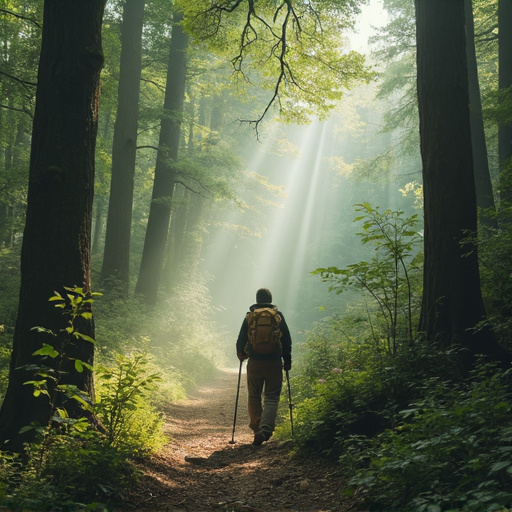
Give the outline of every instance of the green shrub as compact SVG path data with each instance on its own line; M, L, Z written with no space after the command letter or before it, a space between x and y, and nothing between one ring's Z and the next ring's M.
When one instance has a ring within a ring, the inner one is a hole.
M482 227L479 231L480 237L477 241L479 245L479 253L480 271L483 297L486 304L487 316L500 342L512 352L512 261L510 257L510 249L512 245L512 210L510 206L503 205L498 214L492 213L500 228ZM474 244L476 240L470 239L469 242Z
M20 256L21 244L10 248L0 248L0 326L4 326L6 330L12 331L16 321L20 281Z
M99 368L97 372L98 380L98 402L96 409L105 431L108 444L128 452L151 452L162 446L165 441L163 434L163 419L149 400L149 396L160 376L151 363L147 353L134 353L129 357L118 355L116 365Z
M368 499L376 509L396 512L456 510L475 511L495 510L512 503L512 493L506 490L512 488L512 390L510 386L510 372L504 372L488 365L482 365L473 374L471 379L457 386L451 381L436 379L425 380L425 397L416 401L407 409L400 412L401 422L393 429L388 430L362 446L363 450L347 450L340 460L342 466L352 470L359 467L349 483L368 495Z
M312 272L321 276L322 280L331 283L330 290L339 294L349 289L361 291L361 296L366 296L373 306L369 311L366 303L367 314L372 313L368 320L371 336L377 351L391 355L396 354L402 344L414 342L416 319L419 308L418 293L421 281L421 268L423 257L419 250L418 215L403 218L404 212L387 210L382 213L378 207L374 208L368 203L356 204L356 210L360 215L355 218L356 223L362 221L362 231L357 233L362 243L371 247L373 256L369 261L361 261L341 269L337 267L319 268Z
M8 382L8 378L10 362L11 350L10 345L12 342L12 336L6 336L0 333L0 405L2 402L7 388Z
M102 437L96 432L89 429L83 432L71 431L64 433L53 432L47 439L44 452L41 452L41 445L35 444L28 446L22 458L24 463L9 461L1 480L8 489L1 498L0 502L13 510L66 510L73 511L100 503L112 502L118 499L122 490L134 482L137 476L134 466L127 461L125 454L111 446L107 445Z

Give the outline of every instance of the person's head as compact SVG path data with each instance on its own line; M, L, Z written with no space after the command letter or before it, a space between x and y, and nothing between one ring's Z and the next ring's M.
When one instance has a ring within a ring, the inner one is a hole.
M272 295L270 291L266 288L260 288L256 293L256 302L259 304L268 304L272 303Z

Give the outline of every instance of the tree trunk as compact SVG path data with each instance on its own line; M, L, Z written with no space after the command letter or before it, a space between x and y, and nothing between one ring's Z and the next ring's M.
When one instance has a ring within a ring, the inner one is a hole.
M180 13L175 13L174 17L164 105L164 111L161 123L158 154L156 162L154 184L139 276L135 292L142 295L148 305L154 305L157 300L157 296L164 259L171 209L171 202L174 190L176 173L175 164L178 154L185 91L186 75L186 49L188 45L188 37L184 32L180 24L184 16Z
M417 31L418 97L420 120L421 155L423 164L424 210L424 283L419 331L424 333L429 341L438 341L445 346L459 344L468 349L468 366L472 361L472 356L479 353L493 353L497 346L492 333L485 329L476 333L472 330L484 317L485 313L480 287L477 251L474 245L460 245L464 238L475 233L477 228L477 213L470 124L464 17L464 0L416 0Z
M104 230L104 218L106 198L100 197L95 200L95 217L93 231L92 244L92 248L91 253L93 256L101 252L101 243Z
M129 288L130 252L131 228L137 136L142 54L142 32L145 4L145 0L131 0L124 3L123 18L121 29L121 52L117 115L114 130L112 158L112 171L110 195L105 240L104 256L101 277L102 283L113 278L127 294Z
M32 387L24 384L31 376L25 365L41 364L41 358L31 355L45 343L54 340L31 329L36 326L48 328L56 332L66 327L67 318L47 299L64 286L78 286L90 290L90 240L91 218L94 184L94 161L97 120L100 70L103 62L101 42L101 26L105 0L53 0L45 2L43 31L31 151L26 223L21 256L21 282L18 314L14 336L8 388L0 413L0 440L6 442L9 449L21 450L25 435L19 435L19 429L34 422L45 425L49 422L51 410L46 396L34 397ZM93 379L90 371L85 370L81 373L72 370L62 382L74 385L93 395ZM94 352L93 344L81 341L69 349L68 355L92 364ZM93 321L84 321L81 332L92 337L94 333ZM82 415L84 411L69 410L71 416Z
M195 193L190 200L187 222L187 230L185 244L185 261L187 265L187 272L195 273L199 265L203 242L205 199L201 196Z
M173 207L166 253L166 260L164 272L165 277L162 281L168 286L171 287L178 281L177 277L179 265L183 262L184 252L184 241L187 222L187 217L188 207L190 200L190 191L178 185L174 194Z
M471 135L473 154L477 207L483 210L481 218L482 222L492 227L497 227L495 222L491 216L485 214L485 210L495 211L495 205L493 191L488 162L488 157L482 112L482 107L477 64L474 35L474 20L473 15L472 0L465 0L464 3L466 30L466 50L468 69L468 82L470 110Z
M512 0L499 0L498 13L499 65L499 89L502 91L512 87ZM501 123L498 127L498 154L500 170L500 200L507 205L512 205L512 123Z

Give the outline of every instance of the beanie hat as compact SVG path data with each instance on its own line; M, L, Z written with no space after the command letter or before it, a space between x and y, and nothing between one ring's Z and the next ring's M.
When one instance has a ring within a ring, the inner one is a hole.
M256 302L260 304L268 304L272 303L272 295L270 291L266 288L262 288L257 291L256 296Z

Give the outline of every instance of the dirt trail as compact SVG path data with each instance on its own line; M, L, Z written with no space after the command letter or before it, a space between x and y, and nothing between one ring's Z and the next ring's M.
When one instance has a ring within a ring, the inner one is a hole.
M238 370L224 370L219 372L214 382L200 388L187 400L170 405L166 411L166 431L172 439L161 452L142 468L144 475L138 487L124 498L138 511L199 512L215 510L257 512L291 511L320 512L349 511L353 505L339 494L344 484L336 473L337 466L324 460L298 458L291 455L292 446L290 442L283 442L272 439L261 447L251 446L252 436L247 424L245 374L242 378L234 445L229 443L232 437L234 407Z

